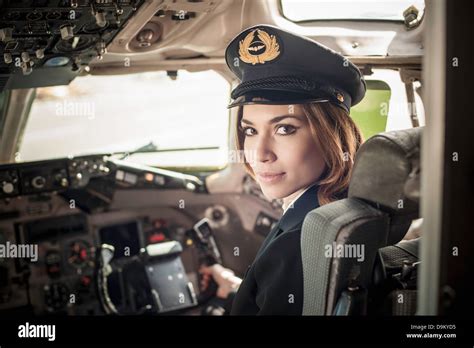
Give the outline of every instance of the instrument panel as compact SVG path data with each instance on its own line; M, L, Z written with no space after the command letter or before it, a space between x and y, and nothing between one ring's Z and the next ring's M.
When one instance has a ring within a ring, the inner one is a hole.
M149 188L172 189L203 190L203 183L196 177L158 168L141 166L130 162L114 159L110 154L73 157L31 162L0 165L0 199L49 192L62 192L82 189L86 187L97 188L97 182L101 183L101 188L105 190L107 185L112 189L116 187L125 188ZM104 196L109 198L110 192L102 192Z
M14 239L0 223L0 239L7 240L4 245L11 250L8 255L0 253L0 262L0 313L5 309L29 306L35 315L51 314L84 315L100 315L104 314L97 297L96 267L98 246L104 243L114 246L115 252L113 259L115 266L119 269L150 245L163 244L170 241L177 241L185 248L182 254L182 258L196 294L198 293L195 250L189 247L187 232L190 226L183 226L179 222L161 218L152 218L144 216L119 222L103 223L100 216L90 217L80 212L63 216L47 218L14 224ZM126 296L126 289L116 276L111 278L109 285L110 293L116 303L120 304ZM18 248L16 254L12 253L13 247ZM23 254L19 252L19 248L23 250Z
M193 227L191 223L186 226L187 217L166 217L166 211L128 214L118 211L109 210L116 190L141 189L176 189L194 192L203 192L203 184L197 177L151 167L145 167L125 161L117 160L108 155L93 155L41 161L0 165L0 311L10 308L28 307L36 314L99 315L104 313L97 298L96 279L97 247L105 243L115 247L114 263L120 267L125 261L138 255L148 246L173 241L179 242L184 248L187 244L186 231ZM182 255L186 268L192 270L188 277L193 281L194 289L198 289L194 250L185 248ZM112 278L111 293L119 300L125 297L123 285Z
M0 198L14 197L22 195L37 194L37 193L66 190L70 188L80 188L86 186L91 178L103 177L109 175L113 169L112 163L106 163L106 157L92 156L80 158L63 159L3 165L0 166Z

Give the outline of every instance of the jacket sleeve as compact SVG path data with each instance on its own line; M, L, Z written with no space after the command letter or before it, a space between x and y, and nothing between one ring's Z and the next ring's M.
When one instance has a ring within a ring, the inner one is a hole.
M302 315L303 293L303 277L300 241L301 229L292 231L286 232L276 237L261 256L256 260L255 269L255 275L257 286L256 302L259 309L258 315Z

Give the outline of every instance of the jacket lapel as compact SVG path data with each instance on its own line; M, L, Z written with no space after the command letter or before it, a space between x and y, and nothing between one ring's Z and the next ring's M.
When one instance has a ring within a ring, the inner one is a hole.
M294 228L302 223L307 213L319 207L319 203L317 198L318 186L319 185L313 184L309 189L294 202L293 207L289 208L278 222L272 229L263 242L256 256L256 260L261 255L271 241L279 235Z
M264 241L262 243L258 252L257 253L256 258L260 256L260 255L264 250L270 241L274 239L273 238L281 232L280 225L280 220L279 222L275 224L275 225L266 237Z

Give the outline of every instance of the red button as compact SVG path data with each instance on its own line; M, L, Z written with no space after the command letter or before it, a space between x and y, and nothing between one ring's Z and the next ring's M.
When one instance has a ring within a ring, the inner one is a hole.
M149 242L152 243L156 243L161 242L165 240L165 235L162 233L155 233L157 234L152 234L149 238Z

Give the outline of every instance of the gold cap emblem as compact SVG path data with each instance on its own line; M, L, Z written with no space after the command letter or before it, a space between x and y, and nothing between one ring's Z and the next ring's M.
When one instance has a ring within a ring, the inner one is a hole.
M336 97L341 103L344 102L344 96L340 93L338 92L336 95Z
M239 56L242 61L253 65L258 64L263 64L276 58L280 55L279 46L275 35L271 35L264 31L258 29L250 32L239 44ZM255 37L255 32L257 32L257 37Z

